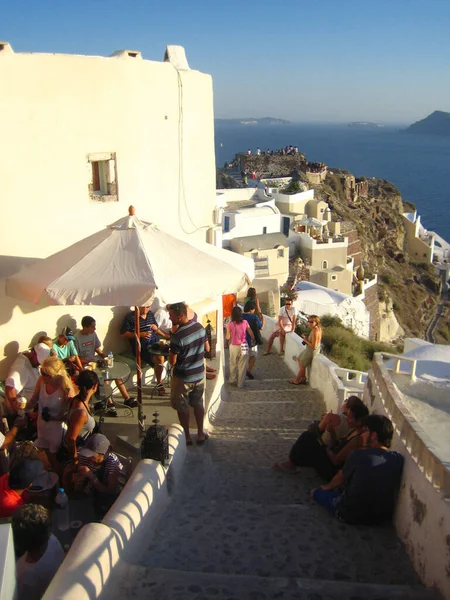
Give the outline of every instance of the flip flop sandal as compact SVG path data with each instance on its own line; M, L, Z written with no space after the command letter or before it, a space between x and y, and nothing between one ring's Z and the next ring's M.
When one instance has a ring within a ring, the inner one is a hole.
M164 387L162 385L157 387L157 392L159 396L164 396L166 395L166 391Z
M205 438L201 440L197 440L197 445L204 445L205 442L209 439L209 435L207 434L205 434Z

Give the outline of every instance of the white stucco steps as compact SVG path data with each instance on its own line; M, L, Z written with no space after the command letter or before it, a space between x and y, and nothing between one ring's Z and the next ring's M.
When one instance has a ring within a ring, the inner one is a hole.
M101 600L142 600L185 600L191 598L197 600L370 600L438 600L439 598L433 590L411 585L399 586L310 579L229 575L151 568L140 566L124 565L113 574L113 581L115 585L102 594Z

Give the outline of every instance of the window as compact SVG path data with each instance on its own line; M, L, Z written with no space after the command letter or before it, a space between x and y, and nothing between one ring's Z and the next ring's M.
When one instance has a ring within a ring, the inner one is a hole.
M224 225L223 230L225 233L230 231L230 218L229 216L225 216L224 219Z
M263 227L263 234L266 234L267 232L267 227Z
M118 201L117 189L116 166L116 157L115 153L95 153L87 156L89 175L88 192L91 200L103 202L110 201Z
M277 250L277 255L279 258L283 258L284 256L284 249L282 248Z
M287 236L289 235L290 223L290 218L288 217L283 217L283 233L286 237Z
M332 281L336 281L337 280L337 276L335 275L331 275L331 279Z
M327 269L328 267L328 263L325 259L322 263L322 267L323 269Z

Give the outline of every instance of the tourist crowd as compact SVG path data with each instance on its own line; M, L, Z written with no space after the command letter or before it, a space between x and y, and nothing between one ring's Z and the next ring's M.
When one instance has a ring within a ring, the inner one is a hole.
M118 417L111 392L106 392L102 382L102 369L112 366L96 333L96 320L86 315L77 334L67 327L53 340L42 335L30 350L19 354L13 362L5 382L4 418L0 435L0 450L10 450L8 459L3 452L2 473L0 477L0 517L12 517L17 563L18 599L32 600L41 597L60 564L64 555L60 542L52 533L50 513L59 485L71 501L76 498L92 507L98 517L102 517L117 498L126 480L126 469L106 436L101 433L95 415ZM189 409L193 408L197 426L197 445L204 444L208 438L203 428L205 378L216 378L216 370L205 365L205 352L210 349L206 331L197 320L197 315L182 302L152 311L149 306L139 307L141 362L153 366L157 393L161 396L167 394L163 382L163 364L167 359L172 369L171 402L185 431L187 445L191 445ZM131 351L135 356L137 351L134 311L124 316L120 330L121 337L129 342ZM123 405L129 408L137 407L137 400L130 396L122 379L116 379L115 384L123 398Z
M93 414L99 412L114 417L117 413L110 394L102 393L96 361L109 361L96 332L96 323L93 317L85 316L77 333L66 327L54 340L42 335L30 350L19 354L14 361L5 383L5 432L0 434L0 450L10 449L10 461L3 461L3 473L0 477L0 517L12 517L17 563L18 599L32 600L41 597L65 556L60 543L53 534L50 515L56 488L61 485L70 498L80 497L89 501L99 517L105 514L118 496L126 480L125 469L107 437L100 432ZM286 461L274 465L275 470L292 473L303 467L313 468L326 483L312 491L312 498L339 519L351 523L377 523L392 518L403 465L403 456L390 450L393 433L392 423L385 416L369 415L368 409L358 397L352 396L345 401L339 414L327 413L298 437ZM197 315L183 302L152 311L148 305L139 308L141 361L153 366L158 394L164 397L163 363L167 360L172 370L170 401L184 430L187 446L193 445L190 429L190 407L194 414L197 427L196 443L201 446L209 439L204 427L205 378L216 378L215 370L205 366L205 353L211 350L207 332L197 319ZM262 341L261 332L264 320L255 288L250 288L242 311L233 294L223 297L224 332L229 351L229 384L244 387L246 378L254 379L253 370ZM322 335L319 316L309 315L308 320L309 335L301 335L305 348L298 358L299 374L289 382L296 385L307 383L307 370L319 352ZM270 354L275 340L279 338L280 355L284 354L286 337L296 330L297 316L292 299L288 298L279 312L275 329L269 338L266 354ZM135 313L129 312L123 320L119 334L129 342L131 351L136 356ZM127 407L136 406L136 400L130 396L123 381L118 379L116 385Z

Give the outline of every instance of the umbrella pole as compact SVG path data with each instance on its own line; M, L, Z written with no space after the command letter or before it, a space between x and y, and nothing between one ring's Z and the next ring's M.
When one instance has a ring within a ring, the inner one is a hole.
M137 382L137 390L138 412L138 420L139 436L143 438L145 431L145 416L142 409L142 379L141 356L140 329L140 314L139 307L135 305L135 325L136 347L136 360Z

